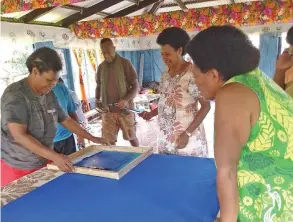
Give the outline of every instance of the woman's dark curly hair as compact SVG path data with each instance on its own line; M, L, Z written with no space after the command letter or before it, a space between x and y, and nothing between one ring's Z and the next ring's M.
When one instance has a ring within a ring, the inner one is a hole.
M162 31L157 38L157 44L163 46L168 44L169 45L176 50L182 48L182 56L186 54L185 49L190 40L190 38L187 32L184 30L180 28L176 27L170 27L172 28L167 28Z
M187 52L191 57L195 65L204 73L212 69L216 69L220 74L223 80L226 81L235 76L247 73L258 67L260 58L260 52L252 43L246 34L234 27L230 26L214 26L202 31L195 36L187 47Z

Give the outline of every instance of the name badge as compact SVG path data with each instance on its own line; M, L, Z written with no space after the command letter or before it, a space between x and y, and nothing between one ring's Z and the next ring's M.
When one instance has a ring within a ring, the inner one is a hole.
M56 112L56 110L54 109L50 109L52 110L47 110L47 113L51 114Z

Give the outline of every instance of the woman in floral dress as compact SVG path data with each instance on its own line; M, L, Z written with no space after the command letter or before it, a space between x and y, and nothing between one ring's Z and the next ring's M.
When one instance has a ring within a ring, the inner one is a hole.
M158 141L158 151L161 153L173 154L189 156L206 157L208 156L208 148L204 128L202 123L210 108L210 104L199 97L199 93L196 84L195 86L193 75L191 70L192 64L185 61L183 57L185 54L185 47L189 42L190 39L188 34L183 29L172 27L164 30L158 37L157 42L161 47L161 51L163 59L169 70L162 74L160 86L160 99L158 108L151 112L147 112L140 114L144 119L148 120L158 115L159 128Z
M260 57L259 49L255 48L247 36L235 27L227 26L213 26L197 34L191 42L187 50L194 63L193 71L196 83L203 97L210 100L215 100L215 157L217 168L217 188L220 205L221 221L226 222L293 222L293 99L258 68Z

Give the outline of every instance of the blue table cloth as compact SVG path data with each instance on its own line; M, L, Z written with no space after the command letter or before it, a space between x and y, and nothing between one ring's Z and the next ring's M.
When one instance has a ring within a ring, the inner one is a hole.
M208 159L167 155L152 155L131 171L119 181L115 180L78 174L65 174L42 186L1 208L2 222L213 222L217 215L219 208L216 190L216 169L213 159Z

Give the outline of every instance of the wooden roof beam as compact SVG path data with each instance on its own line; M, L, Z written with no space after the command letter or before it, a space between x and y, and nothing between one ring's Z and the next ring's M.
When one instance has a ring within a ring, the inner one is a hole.
M32 22L42 16L48 13L56 8L57 7L49 7L45 8L42 8L36 9L30 12L19 18L19 20L20 20L25 23L29 23Z
M133 5L122 10L118 11L118 12L106 17L107 18L114 18L126 16L135 12L144 8L160 1L161 0L145 0L141 2L140 1L138 5Z
M187 11L188 9L184 3L183 4L182 0L175 0L173 1L177 3L176 4L184 11Z
M73 5L66 4L68 5L64 5L60 7L63 8L76 11L82 13L82 11L86 8L82 7Z
M102 12L98 12L95 14L102 16L102 17L106 17L112 15L110 13Z
M137 5L139 4L139 2L143 1L141 0L127 0L125 1L131 2Z
M70 26L70 25L75 23L88 17L95 14L100 12L110 7L123 1L123 0L105 0L103 1L98 3L94 5L87 8L83 8L82 12L78 12L58 22L61 26L66 27Z
M87 9L86 8L78 6L72 5L63 5L62 8L64 8L80 12L82 15L83 11L83 10ZM98 13L94 13L103 17L105 17L111 15L110 13L100 12L96 12Z
M148 13L153 14L155 14L161 6L162 5L164 1L162 0L160 1L155 3L149 11Z

